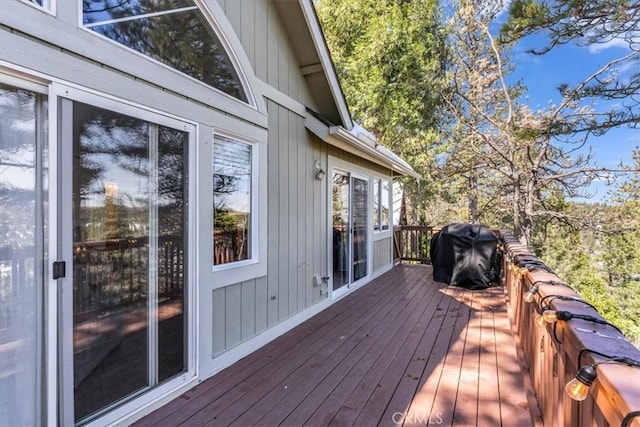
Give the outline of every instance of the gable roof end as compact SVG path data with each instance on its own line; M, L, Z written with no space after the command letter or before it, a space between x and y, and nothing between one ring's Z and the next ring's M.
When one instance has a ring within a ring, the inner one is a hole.
M411 166L395 154L378 143L375 137L353 121L322 31L312 0L299 0L295 2L288 0L273 0L291 42L302 73L305 77L318 108L317 112L307 108L305 126L313 133L325 142L391 169L395 174L409 176L420 179L420 175L413 170Z
M307 83L312 96L317 105L316 110L333 123L338 123L350 130L353 126L351 116L332 60L316 13L311 0L272 0L283 23L302 73Z

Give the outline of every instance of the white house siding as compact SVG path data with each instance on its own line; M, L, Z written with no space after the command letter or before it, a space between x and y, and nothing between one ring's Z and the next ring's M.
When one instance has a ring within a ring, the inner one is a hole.
M390 265L391 259L392 238L385 238L373 242L373 273L374 275L378 272L386 268Z
M268 276L254 280L231 285L213 291L213 357L280 322L308 308L326 297L321 295L319 287L313 285L313 274L327 275L327 239L326 180L320 181L314 179L313 168L314 160L319 159L326 168L327 146L306 131L303 117L269 100L267 104L269 115L268 159Z
M213 341L213 354L215 355L235 346L267 328L267 277L263 277L218 289L213 291Z
M300 66L297 62L289 40L282 26L276 7L271 0L218 0L228 19L245 49L248 58L253 66L256 77L276 89L314 110L316 106L309 92L306 80L300 71Z
M327 276L328 212L327 205L329 173L321 182L315 179L313 166L316 159L321 161L322 167L327 171L329 155L379 176L391 176L384 168L322 142L304 128L304 118L271 100L267 100L268 120L268 277L231 285L213 291L212 356L216 356L327 298L314 283L313 275ZM391 264L391 238L384 238L374 242L372 259L374 275Z

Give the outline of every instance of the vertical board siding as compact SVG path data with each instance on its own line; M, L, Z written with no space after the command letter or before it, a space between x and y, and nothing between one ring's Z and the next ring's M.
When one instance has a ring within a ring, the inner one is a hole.
M375 272L380 269L387 266L391 263L391 238L376 240L373 244L373 271Z
M254 36L253 43L250 43L248 38L242 40L243 45L253 44L254 53L254 60L253 64L256 77L263 81L267 81L267 42L268 38L267 33L266 19L264 19L268 13L269 3L262 1L256 1L248 0L254 3L254 22L253 26L254 30ZM247 22L247 26L251 25Z
M310 292L310 284L311 280L306 279L312 276L308 269L309 264L306 257L307 234L306 229L308 215L298 216L297 227L297 237L298 241L297 254L296 280L299 285L297 303L297 310L301 310L307 307L306 298L307 293ZM297 170L297 177L296 181L298 198L297 199L297 209L299 213L304 213L307 205L306 201L305 186L305 177L308 172L300 166ZM305 160L306 156L304 146L298 148L297 157L297 165L303 165L307 164ZM296 140L303 141L305 129L301 128L296 128Z
M213 290L212 301L212 357L223 352L227 349L226 344L226 314L225 295L226 291L225 288L222 288Z
M256 330L255 326L256 308L256 296L255 294L256 290L255 279L241 283L241 288L241 332L241 340L243 341L254 335Z
M291 314L297 313L299 309L298 304L298 287L299 285L297 271L300 260L298 258L298 243L299 237L297 224L301 221L298 215L298 202L299 198L298 187L298 172L304 168L304 165L300 165L297 161L298 146L302 146L302 141L298 141L298 135L297 130L300 126L300 122L295 118L298 116L288 111L288 136L289 134L288 154L287 169L291 171L289 175L288 184L288 190L289 210L288 215L289 221L288 226L289 230L288 237L289 263L289 285L288 312ZM298 165L294 169L290 165Z
M259 2L255 0L240 0L240 22L241 28L239 32L239 36L244 48L246 54L254 68L256 68L255 45L256 35L256 19L255 10L256 6Z
M267 167L268 171L267 242L268 253L267 276L213 290L212 311L213 355L219 354L263 331L327 298L313 282L314 275L328 276L328 215L331 175L327 168L329 155L388 177L389 172L382 167L323 143L305 129L304 118L267 98L268 128ZM267 0L218 0L254 68L256 77L311 108L315 107L297 59L281 24L279 15L273 3ZM391 245L389 240L375 243L373 258L375 269L388 264ZM327 175L322 181L315 180L314 161L319 160Z
M272 101L268 101L267 106L269 116L268 155L268 272L267 276L217 289L213 294L213 354L217 355L264 330L310 307L327 297L320 294L320 288L313 285L313 275L327 276L327 190L329 175L321 181L315 180L314 163L316 159L320 160L323 168L327 169L327 146L305 130L303 118Z
M279 236L279 222L276 220L279 216L279 199L277 196L279 192L278 184L279 180L278 174L274 172L278 170L278 156L279 146L278 141L279 137L278 116L279 109L277 104L269 102L267 106L269 124L268 143L268 220L268 275L267 279L268 283L268 327L272 326L277 323L279 319L278 312L278 303L277 299L279 291L278 286L279 281L278 258L278 250L279 240L271 236Z
M241 305L241 283L225 287L225 321L226 325L225 330L225 347L230 348L242 342L241 324L242 320Z
M288 284L289 278L289 227L289 187L291 183L289 179L289 171L297 166L289 163L289 151L290 139L288 122L289 120L289 113L285 108L280 108L278 125L279 129L278 150L278 164L275 168L270 168L268 173L270 177L274 174L278 175L279 182L277 194L269 194L269 198L275 197L279 203L279 216L275 217L269 216L269 220L275 220L279 222L278 249L278 266L279 272L278 317L279 321L289 317L289 288ZM274 236L269 236L270 241Z
M267 277L262 277L257 279L256 278L255 291L255 333L259 333L267 329L268 325L267 307L269 302L267 282Z
M256 77L291 97L312 108L316 106L307 88L306 80L300 71L300 66L282 26L278 12L272 2L267 0L217 0L220 5L239 39L254 70Z
M212 303L213 319L212 356L215 356L267 329L267 306L268 302L267 281L266 276L214 290Z

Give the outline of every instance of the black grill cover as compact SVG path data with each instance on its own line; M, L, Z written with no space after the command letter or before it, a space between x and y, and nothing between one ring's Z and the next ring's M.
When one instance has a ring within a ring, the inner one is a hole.
M430 255L432 263L434 280L440 282L472 289L483 289L489 287L496 272L496 262L497 240L491 229L483 225L475 224L451 224L444 227L431 238Z

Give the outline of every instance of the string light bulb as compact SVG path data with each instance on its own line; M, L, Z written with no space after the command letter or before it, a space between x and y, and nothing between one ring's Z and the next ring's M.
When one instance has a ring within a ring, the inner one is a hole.
M529 290L524 296L524 301L528 303L531 303L534 299L534 298L538 291L539 285L537 284L533 286L529 289Z
M565 387L565 391L570 398L577 401L582 401L586 399L590 388L597 376L595 366L591 365L586 365L578 370L575 378L567 383Z
M549 310L545 310L542 314L543 319L547 323L554 323L558 321L564 321L569 320L574 317L570 312L564 311Z
M544 327L546 324L547 323L542 314L540 314L536 317L535 321L536 325L540 327Z

